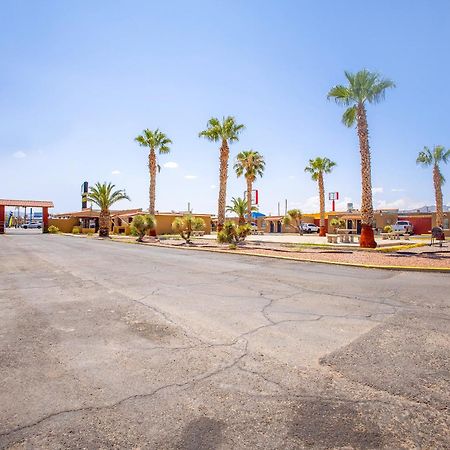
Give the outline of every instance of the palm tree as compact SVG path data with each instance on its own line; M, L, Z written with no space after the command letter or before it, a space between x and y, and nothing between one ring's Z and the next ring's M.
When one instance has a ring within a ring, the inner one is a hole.
M361 162L361 177L362 189L361 212L361 222L362 228L360 242L361 247L375 248L376 244L373 231L374 218L373 209L371 175L371 160L367 119L366 110L366 103L377 103L384 99L385 91L389 88L395 87L394 82L388 79L383 78L377 73L370 72L367 70L361 70L355 74L348 72L344 72L349 85L338 85L332 88L328 94L328 99L332 98L340 105L346 106L347 108L343 115L342 121L346 126L351 127L356 123L359 142Z
M207 128L199 133L199 137L203 137L213 142L221 142L220 153L220 182L218 204L218 231L222 230L225 220L226 194L228 171L229 149L229 144L238 141L240 132L245 128L243 124L237 124L234 116L222 117L222 121L214 117L209 120L207 124Z
M235 198L233 197L231 200L232 205L227 206L226 209L227 212L235 213L238 217L239 219L237 224L241 225L245 224L245 216L247 212L247 201L244 199L239 197ZM253 206L251 210L256 212L257 208Z
M445 147L437 144L432 151L427 147L424 147L424 150L420 152L416 160L416 163L424 167L433 166L433 180L435 193L436 211L436 226L443 226L443 204L442 185L444 184L445 180L440 170L439 164L442 163L446 164L450 158L450 149L445 149Z
M245 176L247 184L247 220L251 223L252 199L252 190L253 184L258 176L262 177L265 169L265 162L263 156L257 151L250 150L248 151L243 151L238 154L236 158L236 162L234 168L238 178L243 175Z
M106 182L102 183L97 182L94 187L91 187L88 195L88 199L100 207L99 226L99 237L109 237L109 232L111 227L110 208L113 204L121 200L131 200L126 194L124 190L114 190L115 185Z
M165 134L158 129L154 130L144 129L142 135L136 136L135 140L141 146L149 148L148 163L150 180L149 195L149 214L154 216L155 214L156 179L156 175L158 167L156 160L156 151L160 154L166 154L170 152L170 148L169 145L173 143Z
M323 174L329 174L336 165L337 164L326 157L317 157L317 158L309 160L309 165L303 170L310 173L313 180L318 182L319 191L320 207L320 227L319 236L326 236L325 221L325 194L324 185Z

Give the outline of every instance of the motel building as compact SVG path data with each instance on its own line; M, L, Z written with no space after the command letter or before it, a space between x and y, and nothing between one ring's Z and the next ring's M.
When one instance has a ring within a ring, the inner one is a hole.
M374 211L375 228L376 232L382 232L384 227L388 225L394 225L397 221L405 220L412 223L414 230L414 234L429 234L432 228L438 225L436 222L436 212L411 212L403 213L396 209L382 209ZM358 235L361 229L361 213L357 210L342 212L325 212L325 226L328 233L333 233L334 229L331 225L332 219L340 219L345 221L347 229L355 230ZM294 228L283 225L283 216L265 216L262 222L258 222L258 229L267 233L295 233ZM302 223L313 223L319 227L320 221L320 213L304 214L302 218ZM450 236L449 224L450 222L450 212L444 212L443 228L446 235Z
M99 224L100 210L87 208L80 211L58 214L53 215L49 220L49 225L54 225L62 232L70 233L77 227L79 232L84 234L95 233L99 231ZM111 224L110 233L120 235L129 235L131 222L136 215L148 214L148 212L141 209L131 209L127 210L110 210L111 220ZM156 212L155 216L156 222L156 232L158 235L173 234L172 227L172 223L177 217L181 217L188 212L175 212ZM199 217L203 219L205 223L205 234L211 233L211 214L191 214L195 217Z

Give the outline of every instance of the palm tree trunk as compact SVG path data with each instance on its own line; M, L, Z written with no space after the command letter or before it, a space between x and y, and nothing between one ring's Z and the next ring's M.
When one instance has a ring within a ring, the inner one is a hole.
M225 220L226 196L228 169L229 151L228 142L225 140L223 140L220 150L220 174L219 187L218 210L218 231L222 230Z
M156 186L156 171L157 167L155 150L151 147L149 155L149 173L150 177L149 196L149 214L153 216L155 215L155 208ZM149 236L156 236L156 229L152 228L149 232Z
M360 247L371 248L375 248L377 245L374 238L373 226L374 218L372 198L371 167L371 159L368 132L368 128L366 112L364 104L360 103L357 107L357 128L359 140L361 161L361 178L362 188L361 211L361 228Z
M156 157L154 149L151 149L149 155L149 174L150 178L149 197L149 215L155 215L155 206L156 184Z
M252 181L250 177L247 177L247 219L248 223L252 223Z
M442 177L439 168L437 164L435 164L433 170L433 180L435 192L436 212L436 226L443 227L443 206L442 183Z
M318 178L319 191L320 211L320 225L319 236L325 236L326 234L325 219L325 197L324 186L323 173L319 171Z
M109 237L109 235L111 224L110 214L109 210L103 210L100 212L99 219L99 237Z

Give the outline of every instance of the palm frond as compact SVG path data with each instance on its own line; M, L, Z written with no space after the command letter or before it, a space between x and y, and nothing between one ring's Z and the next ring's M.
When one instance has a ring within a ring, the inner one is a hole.
M347 108L342 117L342 123L349 128L355 125L357 116L357 109L356 105L355 105L348 108Z

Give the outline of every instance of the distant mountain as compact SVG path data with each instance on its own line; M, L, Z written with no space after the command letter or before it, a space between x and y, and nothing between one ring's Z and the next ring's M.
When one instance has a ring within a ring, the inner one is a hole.
M435 205L431 205L429 206L425 205L425 206L416 209L404 210L398 211L401 213L427 213L436 212L436 207ZM446 212L450 211L450 205L444 205L443 207L443 211Z

